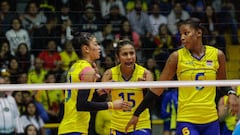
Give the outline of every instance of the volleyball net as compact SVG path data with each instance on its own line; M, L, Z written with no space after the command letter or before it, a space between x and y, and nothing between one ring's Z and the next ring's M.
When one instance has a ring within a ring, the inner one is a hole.
M97 89L102 89L123 88L171 88L182 87L203 86L240 86L240 80L206 80L198 81L200 80L196 81L148 81L128 82L91 82L71 83L54 83L34 84L1 84L0 89L0 91L11 91L38 90L47 90L66 89L77 89L81 90L94 88Z

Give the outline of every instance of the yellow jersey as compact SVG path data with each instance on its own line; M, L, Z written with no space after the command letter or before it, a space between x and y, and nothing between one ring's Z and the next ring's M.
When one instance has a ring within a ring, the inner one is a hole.
M215 101L216 91L216 86L193 86L191 87L179 87L178 110L177 121L184 122L190 122L196 124L203 124L207 123L212 122L218 119L218 115L217 113ZM216 80L217 71L219 67L218 58L218 49L210 46L205 46L206 50L205 51L205 55L198 59L191 55L190 51L185 48L178 49L178 55L177 76L179 81L186 80L200 81L203 80Z
M77 102L78 89L68 89L70 90L65 90L64 112L64 115L62 120L59 126L58 133L59 134L64 134L74 132L78 132L87 134L88 133L88 129L90 117L90 112L88 111L77 111L77 110L76 106ZM80 75L83 70L84 69L88 67L92 68L91 64L88 62L84 60L78 60L77 62L72 65L68 72L67 78L68 82L81 82L80 77ZM91 102L94 91L94 89L91 89L90 92L88 99L89 102L90 100Z
M132 106L131 110L129 111L117 110L113 110L112 113L112 124L111 128L118 131L123 132L125 132L125 127L133 115L134 112L141 102L143 100L144 96L143 89L141 88L128 88L124 89L112 89L111 93L112 99L113 101L118 99L122 99L125 101L129 102ZM151 127L150 118L149 109L147 109L139 116L139 120L137 125L136 130L143 129L150 129ZM135 68L131 78L128 81L134 82L138 81L139 78L143 78L145 70L147 70L145 68L139 65L135 64ZM120 69L120 65L114 66L116 67L111 68L112 76L112 80L114 81L121 82L125 82L126 80L123 79ZM132 132L133 131L133 127L130 127L129 131L128 129L128 132Z

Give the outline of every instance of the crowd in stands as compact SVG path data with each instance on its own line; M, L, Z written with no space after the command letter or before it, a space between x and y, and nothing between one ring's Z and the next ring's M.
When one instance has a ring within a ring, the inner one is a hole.
M181 47L180 36L177 27L180 22L191 17L196 17L202 20L202 25L205 26L207 35L204 41L205 43L216 47L226 52L227 43L224 34L229 32L231 39L231 45L240 45L239 38L240 7L238 1L230 0L188 0L184 1L172 0L28 0L24 12L16 12L17 0L1 0L0 5L0 62L1 76L5 78L5 83L12 84L56 83L60 83L65 82L65 75L72 63L79 59L72 45L71 38L71 31L91 32L95 35L101 47L102 51L101 58L98 63L101 74L107 69L114 66L117 62L114 56L114 49L117 41L124 39L130 39L134 44L137 54L137 62L149 69L154 75L154 79L157 81L166 60L171 52ZM39 90L37 91L15 91L11 94L15 99L21 116L21 120L25 121L23 126L26 132L38 131L41 135L58 133L55 131L43 130L44 123L59 123L62 109L60 106L64 99L64 90ZM159 118L161 118L160 111L162 106L159 98L159 103L155 103L158 109L153 112ZM165 111L164 119L168 119L169 114Z

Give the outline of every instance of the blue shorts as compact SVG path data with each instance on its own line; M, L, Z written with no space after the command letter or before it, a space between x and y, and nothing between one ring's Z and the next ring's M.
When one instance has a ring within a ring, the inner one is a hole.
M147 135L151 135L151 130L149 129L143 129L139 130L136 130L132 132L129 132L126 134L124 132L120 132L115 130L111 130L111 135Z
M226 125L225 122L221 131L221 135L232 135L232 132L234 131L229 130Z
M163 125L164 127L163 126L164 131L170 131L170 120L168 121L164 121Z
M218 119L217 121L212 122L205 124L194 124L187 122L177 122L177 124L176 135L220 135L220 127Z

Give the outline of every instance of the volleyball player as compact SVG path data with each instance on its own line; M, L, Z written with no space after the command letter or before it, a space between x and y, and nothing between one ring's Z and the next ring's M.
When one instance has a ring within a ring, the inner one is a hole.
M114 67L107 70L104 74L102 78L103 83L104 82L108 81L121 82L125 82L148 81L152 81L153 77L150 71L136 63L136 52L132 42L128 40L122 40L118 42L116 50L116 54L118 59L120 63ZM111 96L112 100L115 100L122 99L127 102L131 105L131 109L127 111L119 110L113 110L112 112L111 129L111 133L114 135L125 135L125 127L128 121L132 116L134 112L144 97L144 89L140 88L128 88L124 89L111 89ZM149 110L147 109L146 109L139 118L139 122L135 131L132 127L128 133L131 134L146 135L150 135L151 131L151 126Z
M179 26L183 48L180 49L172 53L169 57L167 61L163 71L160 77L160 81L169 80L173 78L176 73L178 80L217 80L222 80L226 79L225 59L225 55L222 51L210 46L203 45L203 37L204 27L201 26L199 19L195 18L191 18L187 20L182 22ZM178 105L177 124L176 135L220 135L220 130L217 111L215 102L216 90L216 86L195 86L191 87L179 87ZM148 105L154 98L162 94L164 88L155 88L150 90L146 95L143 101L136 110L133 116L130 120L126 127L127 132L130 126L136 126L141 113ZM235 91L228 87L226 91L229 95L229 99L228 102L230 107L230 111L234 114L236 114L238 110L237 98Z
M92 102L91 99L95 90L93 89L80 90L76 89L70 89L65 91L64 114L63 118L59 126L58 134L79 135L84 135L88 134L88 128L90 117L90 111L95 111L109 109L115 109L128 108L128 104L122 100L118 100L111 102ZM72 83L77 82L95 82L98 78L96 70L94 66L93 67L95 60L99 59L100 55L100 47L96 39L92 34L88 33L79 33L75 35L73 40L73 44L80 59L71 66L73 67L70 68L67 76L68 82Z

